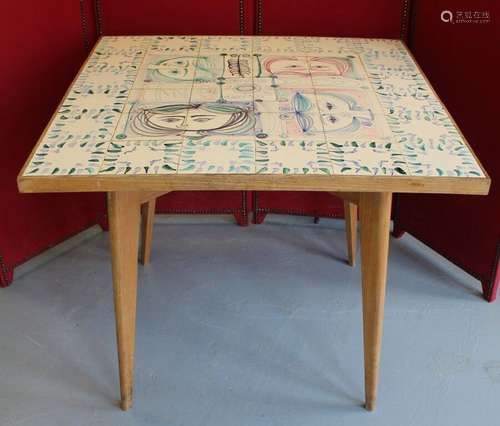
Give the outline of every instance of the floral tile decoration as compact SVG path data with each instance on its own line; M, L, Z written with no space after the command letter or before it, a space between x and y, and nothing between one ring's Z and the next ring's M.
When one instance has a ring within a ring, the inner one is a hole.
M102 174L163 174L176 173L182 144L182 140L157 140L135 141L128 140L120 141L113 141L109 143L99 173Z
M108 142L73 140L59 142L43 143L38 149L25 173L32 176L53 175L92 175L98 172L105 155Z
M400 150L399 146L388 140L370 140L328 141L329 154L333 165L333 173L345 175L373 175L396 176L408 176L409 173L406 162L406 158Z
M419 177L484 177L483 172L452 119L401 42L396 40L314 37L230 36L114 36L101 38L52 119L25 170L26 175L110 175L225 173L412 176Z
M255 144L253 140L245 139L210 138L200 139L188 139L183 144L180 160L179 173L255 173Z
M256 143L256 173L289 174L320 174L331 175L333 170L329 155L327 143L323 141L307 140L283 140L264 141L258 140Z

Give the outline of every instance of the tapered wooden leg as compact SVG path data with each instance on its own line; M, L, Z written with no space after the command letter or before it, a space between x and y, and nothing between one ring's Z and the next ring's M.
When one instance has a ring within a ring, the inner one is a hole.
M365 386L365 408L371 412L375 407L376 402L383 322L387 269L391 203L392 193L362 193L360 197L359 207L360 211L361 242L362 282L363 308Z
M348 257L348 262L351 267L355 265L356 252L357 230L357 205L344 199L344 212L346 227L346 234Z
M132 406L135 335L137 275L138 266L137 262L140 221L140 202L138 194L131 192L113 192L108 194L108 214L109 218L112 259L113 284L119 368L121 396L121 409L126 410Z
M149 201L142 204L141 208L142 222L141 245L140 253L139 257L139 261L144 265L150 263L153 232L154 219L155 211L156 199L154 198Z

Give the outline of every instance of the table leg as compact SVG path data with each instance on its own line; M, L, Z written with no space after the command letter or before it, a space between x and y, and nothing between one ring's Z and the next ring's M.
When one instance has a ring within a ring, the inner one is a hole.
M121 409L126 410L132 406L135 335L137 277L138 265L137 261L140 221L140 201L139 194L132 192L110 192L108 196L108 214L109 218L112 259L113 284L119 368L121 396Z
M355 203L345 200L344 201L344 212L346 227L346 235L348 255L348 262L350 266L355 266L356 251L357 229L357 206Z
M367 410L371 411L375 408L380 356L387 270L390 218L392 193L361 193L359 206L360 212L361 240L362 284L364 343L365 395L365 406Z
M141 207L142 222L141 245L139 258L140 262L144 265L150 263L153 232L154 219L156 202L156 197L144 203Z

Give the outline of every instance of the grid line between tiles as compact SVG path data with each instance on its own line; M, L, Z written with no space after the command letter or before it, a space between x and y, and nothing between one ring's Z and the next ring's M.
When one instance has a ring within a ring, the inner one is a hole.
M116 131L121 120L125 109L128 103L134 87L136 82L136 80L142 69L143 65L151 47L152 42L151 38L142 37L140 42L148 41L148 45L145 52L143 58L142 56L141 62L136 71L134 78L134 80L128 93L127 92L127 97L124 101L123 108L118 118L111 137L106 146L106 149L108 149L115 137ZM98 175L104 166L104 156L97 172Z
M254 59L254 55L255 37L251 37L251 45L250 60L251 66L252 88L252 104L254 119L256 118L255 90L256 87L254 67L256 64ZM254 173L257 173L257 141L255 125L256 127L256 120L254 120L253 138L254 152L253 163L254 161Z
M198 41L198 50L196 55L196 59L195 70L191 83L191 87L188 100L188 105L192 104L191 103L192 97L196 76L196 72L199 60L200 60L201 46L202 48L203 40L208 36L196 36L196 40ZM175 174L179 174L179 172L181 165L182 156L184 149L185 143L187 138L186 134L181 137L181 145L178 153L178 157L177 166ZM186 115L185 120L191 111L188 108Z
M312 74L308 52L305 52L306 63L307 65L310 80L315 100L317 110L318 110L322 131L323 136L323 140L327 145L328 141L327 140L325 128L321 114L320 105L318 99L317 93L316 92L316 88L314 84L314 79L312 78Z

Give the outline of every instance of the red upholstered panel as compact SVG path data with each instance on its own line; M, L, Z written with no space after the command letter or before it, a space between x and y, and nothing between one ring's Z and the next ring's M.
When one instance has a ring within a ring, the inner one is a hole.
M379 1L361 0L346 2L335 2L328 0L305 1L301 0L257 0L256 15L256 30L257 34L274 35L340 36L399 38L406 30L409 1L399 0L383 0ZM266 212L283 213L330 217L343 217L343 206L341 200L324 193L300 193L274 192L270 193L260 192L257 195L257 203L256 222L259 223L264 219Z
M229 35L240 34L240 22L241 8L245 8L243 1L233 0L213 0L209 1L189 0L149 0L145 1L133 0L97 0L98 8L101 12L101 30L104 35L128 35L135 34L139 35L176 34L220 34Z
M103 215L103 194L73 195L18 194L15 178L28 155L86 55L82 34L82 26L79 2L50 0L42 2L32 0L20 2L2 2L0 14L1 19L0 32L2 36L2 53L0 87L1 98L0 107L0 211L0 254L7 269L3 274L3 285L9 280L13 266L93 224Z
M338 2L329 0L256 0L261 7L257 9L257 32L269 35L299 35L322 36L348 36L371 37L399 38L401 33L401 19L405 2L401 0L362 0Z
M497 260L497 248L500 241L500 147L498 135L498 101L500 94L496 73L500 66L500 3L486 0L468 1L427 0L418 3L414 50L418 60L492 178L492 187L489 197L457 196L401 196L397 224L399 229L408 231L481 280L487 299L494 300L496 290L492 286ZM460 11L490 11L491 23L475 24L443 23L440 18L441 10Z
M236 220L238 224L244 226L248 225L248 213L250 205L250 193L246 191L175 191L157 199L156 211L160 213L183 214L234 214Z
M256 191L253 198L254 220L255 223L261 223L264 219L267 213L303 215L317 217L344 217L343 204L341 200L325 192L289 192L281 191L277 192L265 191Z

